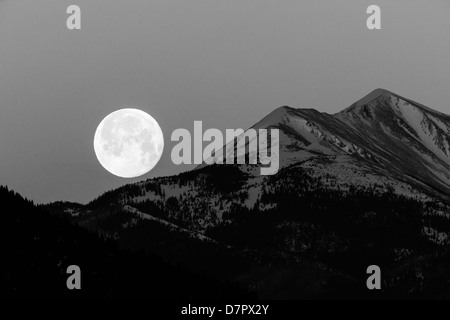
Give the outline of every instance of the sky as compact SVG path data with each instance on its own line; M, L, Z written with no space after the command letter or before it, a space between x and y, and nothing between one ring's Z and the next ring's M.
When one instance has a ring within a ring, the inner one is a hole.
M450 114L450 42L448 38L450 27L450 2L443 0L341 0L69 0L2 0L0 4L0 183L39 203L61 200L86 203L110 189L157 176L169 175L190 169L186 166L175 166L170 159L170 152L175 143L170 141L170 134L177 128L185 128L192 132L194 120L203 120L203 128L248 128L276 108L286 105L296 108L315 108L322 112L337 113L377 88L384 88L446 114ZM93 149L93 138L99 122L112 111L127 107L138 108L150 114L159 122L165 136L165 148L161 160L150 173L135 179L123 179L110 174L98 162ZM81 7L81 30L67 30L67 7L73 3ZM367 30L367 7L373 3L381 7L381 30Z

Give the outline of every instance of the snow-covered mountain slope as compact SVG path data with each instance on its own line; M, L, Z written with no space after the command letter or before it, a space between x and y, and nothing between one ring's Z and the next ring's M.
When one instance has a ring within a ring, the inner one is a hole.
M268 129L275 128L280 130L280 167L285 167L295 163L304 162L306 166L314 165L319 174L330 174L344 183L354 183L360 185L370 185L377 181L386 180L400 193L411 194L411 190L446 197L450 196L450 116L443 114L383 89L377 89L358 101L348 108L336 114L321 113L313 109L295 109L288 107L280 107L251 127L257 129ZM223 150L229 153L236 150L231 141ZM326 166L321 164L326 158Z
M373 92L366 98L334 116L348 126L354 129L360 136L365 150L372 154L381 170L391 173L395 177L412 183L416 181L445 195L450 196L450 116L438 112L385 90L379 89Z

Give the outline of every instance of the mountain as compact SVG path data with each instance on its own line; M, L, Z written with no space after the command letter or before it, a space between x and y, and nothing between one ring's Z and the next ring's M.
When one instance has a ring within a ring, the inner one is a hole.
M380 180L393 186L398 193L409 195L413 192L417 196L427 194L447 198L450 194L450 116L443 114L383 89L377 89L358 101L348 108L336 114L321 113L313 109L295 109L288 107L279 108L254 125L253 129L280 129L280 166L283 167L302 162L304 167L312 167L321 175L328 174L338 180L340 187L353 184L370 185ZM224 150L234 150L229 145ZM358 171L358 176L354 171Z
M201 270L214 278L225 278L239 283L264 298L338 297L367 295L365 269L372 264L378 264L384 272L382 295L395 297L424 296L449 297L450 273L437 271L449 265L450 207L450 117L383 89L377 89L344 110L333 115L309 109L278 108L254 125L253 129L280 129L279 152L280 170L273 176L261 176L257 165L201 165L194 170L174 176L151 179L107 192L87 205L56 203L45 206L46 210L69 218L73 223L117 240L122 247L142 249L194 270ZM237 148L230 144L222 149L223 154Z

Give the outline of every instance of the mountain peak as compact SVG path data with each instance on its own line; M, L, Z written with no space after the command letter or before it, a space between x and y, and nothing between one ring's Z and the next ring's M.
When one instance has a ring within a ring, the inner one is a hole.
M262 128L266 128L271 125L276 124L283 122L283 120L287 115L289 112L295 110L294 108L287 106L283 106L277 108L270 113L262 119L259 122L252 126L252 128L258 129Z
M375 100L381 98L379 97L384 97L399 96L389 91L381 88L377 88L359 100L354 103L349 107L343 110L342 112L350 111L355 109L356 108L366 105Z
M385 95L395 95L394 93L388 90L382 88L378 88L372 91L372 92L368 94L368 96L372 95L376 96Z
M341 114L353 111L371 103L381 98L385 100L391 98L396 98L397 100L401 100L405 102L409 105L421 109L425 112L430 113L437 115L441 117L445 117L448 121L450 117L448 115L430 108L422 104L412 100L404 97L385 89L379 88L374 90L359 100L354 103L349 107L337 113ZM377 105L387 105L382 103Z

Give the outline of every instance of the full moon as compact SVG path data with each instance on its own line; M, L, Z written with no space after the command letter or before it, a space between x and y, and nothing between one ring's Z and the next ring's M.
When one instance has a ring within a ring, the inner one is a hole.
M153 169L160 159L164 148L164 142L162 130L156 120L151 116L145 112L138 109L128 108L124 108L113 112L104 118L98 126L94 138L94 149L98 160L105 169L114 175L125 178L131 178L140 176L148 172Z

